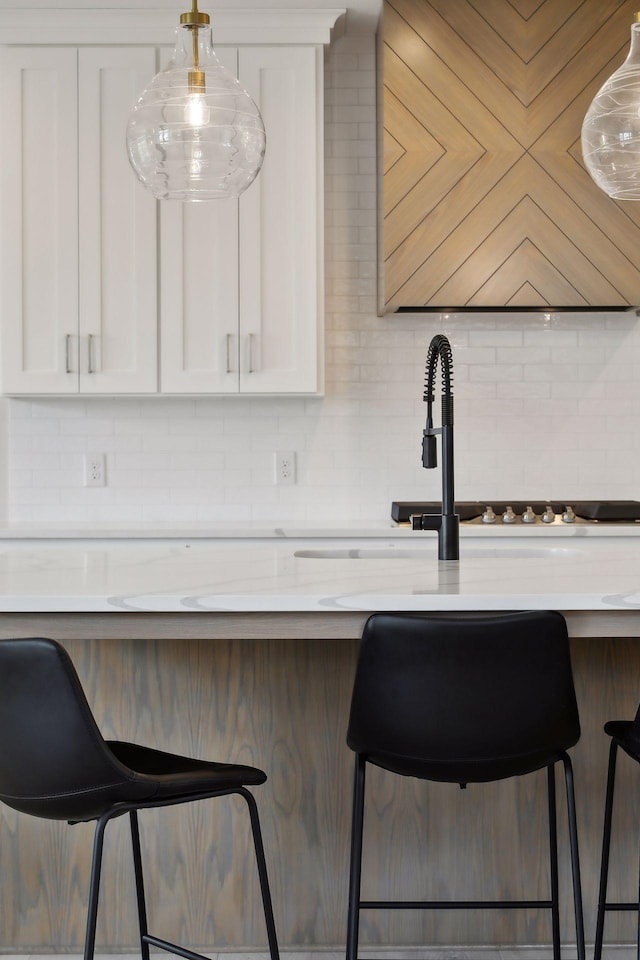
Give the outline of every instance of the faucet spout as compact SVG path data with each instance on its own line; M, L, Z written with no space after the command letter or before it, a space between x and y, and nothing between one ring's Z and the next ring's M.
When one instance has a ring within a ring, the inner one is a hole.
M427 415L425 428L423 432L422 459L424 468L431 469L437 466L436 436L440 435L442 439L442 506L440 515L417 515L412 518L413 529L436 529L438 533L438 555L440 560L459 560L459 516L455 513L454 492L454 476L453 395L452 391L453 365L450 342L446 336L439 334L432 338L427 354L424 399L427 404ZM442 379L441 414L441 428L433 428L433 404L435 400L435 380L438 361L441 369Z

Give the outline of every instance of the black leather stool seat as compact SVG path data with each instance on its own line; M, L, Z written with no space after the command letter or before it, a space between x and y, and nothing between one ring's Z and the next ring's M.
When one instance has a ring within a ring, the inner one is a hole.
M566 624L562 615L553 612L534 611L502 614L375 614L364 626L354 682L346 743L356 753L355 764L347 950L347 960L357 960L359 915L360 909L520 907L545 907L551 909L554 958L560 960L557 845L554 764L563 762L567 796L578 957L584 960L584 937L572 767L567 751L579 740L580 731ZM360 899L366 765L370 763L402 776L460 784L489 782L547 769L550 840L551 900L540 901L365 901Z
M260 785L267 781L267 775L261 770L252 766L204 761L170 753L124 741L115 741L107 740L106 744L119 762L134 774L137 779L147 783L152 790L154 796L174 796L186 792L198 792L208 789L224 789L238 785Z
M626 753L636 761L640 762L640 725L637 721L625 720L608 721L604 726L604 732L615 740L618 746L622 748Z
M8 795L0 792L0 801L22 812L48 819L58 819L75 822L98 819L116 803L134 803L168 799L184 800L213 792L233 790L238 787L264 784L268 776L261 770L249 766L209 762L173 754L128 742L105 740L104 745L111 754L112 778L103 783L84 788L79 783L72 791L62 791L46 795Z
M84 954L86 960L93 958L104 829L111 819L128 812L130 817L139 915L142 960L149 960L150 944L192 960L203 960L197 953L149 934L147 927L137 810L238 794L248 804L271 958L278 960L278 949L256 801L246 787L263 784L268 779L262 770L250 766L194 759L124 741L105 741L96 724L70 658L60 643L47 639L0 640L0 800L19 811L42 818L75 822L96 820L87 929Z

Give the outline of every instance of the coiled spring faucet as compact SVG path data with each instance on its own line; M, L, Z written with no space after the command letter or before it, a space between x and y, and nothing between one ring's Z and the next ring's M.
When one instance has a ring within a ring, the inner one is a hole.
M442 501L441 514L416 514L411 517L413 530L438 530L438 560L459 560L459 516L455 513L454 490L453 395L452 391L453 365L450 342L446 336L439 334L432 338L428 351L426 364L424 400L427 404L427 419L423 434L422 461L425 468L429 469L437 467L436 435L442 435ZM442 426L434 429L432 409L435 398L435 378L438 361L440 361L442 377Z

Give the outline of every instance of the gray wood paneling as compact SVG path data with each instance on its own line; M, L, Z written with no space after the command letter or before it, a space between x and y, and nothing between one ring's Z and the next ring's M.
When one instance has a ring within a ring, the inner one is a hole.
M352 756L344 742L357 642L321 643L308 640L72 640L66 641L104 734L210 758L255 763L269 772L269 782L255 791L261 813L280 941L284 947L344 944L346 909ZM365 896L547 896L545 774L467 789L402 779L371 769L366 814ZM143 844L149 866L149 911L156 933L209 949L266 947L245 809L239 800L221 799L142 815ZM92 826L53 824L0 808L0 949L5 952L78 951L82 943ZM640 647L634 639L573 640L573 654L583 733L574 754L587 927L593 933L608 741L601 731L606 718L632 716L640 696ZM473 912L366 914L362 925L362 942L469 944L550 942L549 917L535 912L480 914ZM117 821L108 830L98 943L101 950L136 949L136 924L127 823ZM633 897L636 887L639 832L635 811L640 793L640 769L621 758L611 892ZM564 803L559 806L564 939L573 939ZM633 939L632 918L610 915L606 935L616 941Z

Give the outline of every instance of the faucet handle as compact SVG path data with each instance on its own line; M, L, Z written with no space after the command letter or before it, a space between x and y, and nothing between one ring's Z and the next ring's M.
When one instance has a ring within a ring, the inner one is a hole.
M423 467L429 469L437 467L437 456L436 435L427 428L423 432L422 457Z

